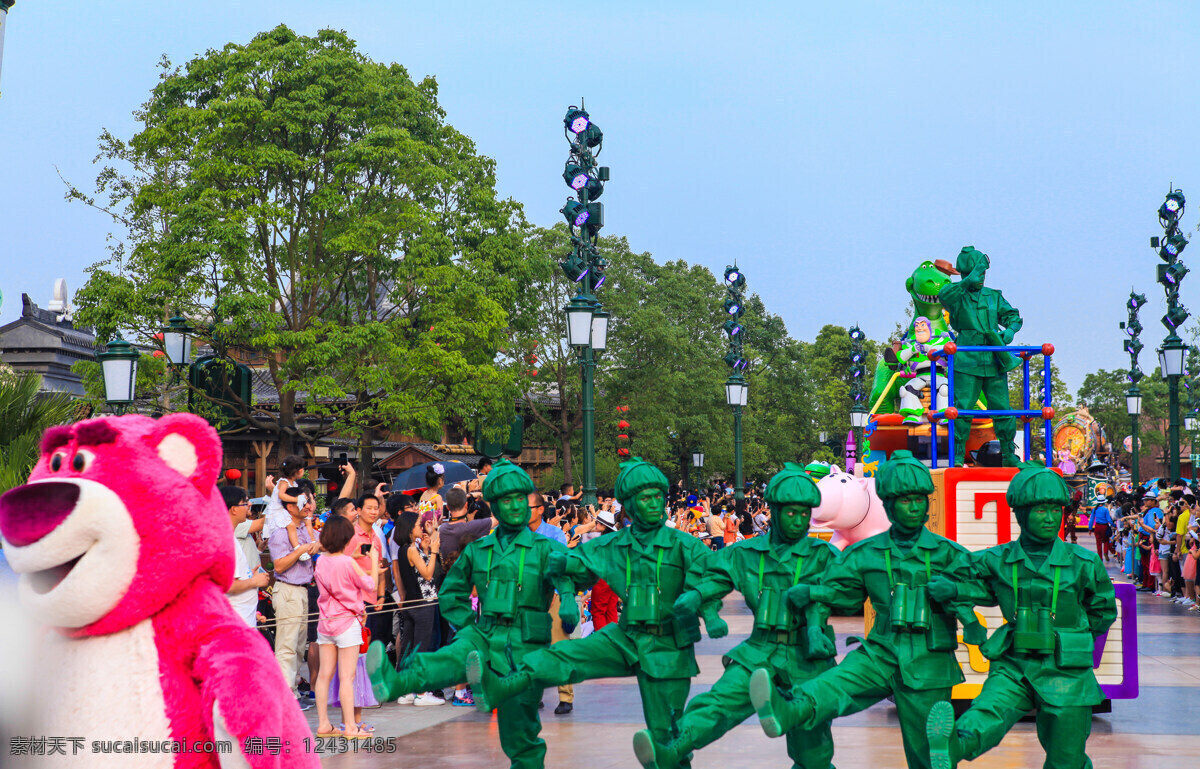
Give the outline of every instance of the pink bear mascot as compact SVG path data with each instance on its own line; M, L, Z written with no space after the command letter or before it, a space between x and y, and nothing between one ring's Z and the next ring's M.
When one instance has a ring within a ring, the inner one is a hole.
M889 529L890 524L876 491L874 478L860 478L843 472L835 465L828 475L818 481L818 488L821 494L821 504L813 509L812 522L814 527L834 530L830 543L839 549Z
M206 421L185 413L155 419L134 415L90 420L48 430L42 440L42 454L27 483L0 496L0 529L9 563L19 575L18 598L37 622L51 627L36 652L45 659L32 725L44 735L84 738L78 756L68 742L65 756L39 757L36 766L192 768L209 767L319 767L318 757L305 749L311 733L265 639L236 615L223 594L232 583L234 560L232 528L215 484L221 462L221 444ZM199 743L229 740L233 751L222 754Z

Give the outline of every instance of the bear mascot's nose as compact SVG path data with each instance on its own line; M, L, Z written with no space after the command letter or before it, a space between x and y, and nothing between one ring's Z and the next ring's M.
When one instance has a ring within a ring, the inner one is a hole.
M75 508L80 495L80 487L71 483L49 481L19 486L0 496L0 533L7 542L15 546L22 547L36 542L56 528Z

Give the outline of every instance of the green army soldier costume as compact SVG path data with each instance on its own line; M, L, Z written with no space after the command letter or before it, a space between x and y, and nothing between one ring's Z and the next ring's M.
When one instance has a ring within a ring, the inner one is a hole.
M699 673L693 644L701 638L696 614L675 616L673 602L699 579L711 553L699 539L666 526L664 497L669 484L658 468L636 457L622 464L614 492L634 523L616 534L597 538L557 557L551 572L567 574L577 585L587 587L602 577L620 598L624 607L619 620L582 639L560 641L551 647L526 655L517 673L508 675L483 655L472 655L468 662L468 677L478 709L485 710L523 692L539 692L545 688L592 679L637 675L646 724L654 738L664 743L670 738L673 722L685 708L692 678ZM717 602L713 601L700 608L711 636L720 637L729 630L716 614ZM679 765L688 766L686 758Z
M468 544L445 578L439 592L439 604L443 617L458 630L452 643L435 652L415 654L399 672L388 663L381 643L372 643L367 654L367 667L377 699L384 702L412 692L444 688L465 681L468 653L484 654L497 668L506 672L530 653L551 643L551 619L548 610L556 588L569 595L572 587L565 579L552 577L547 568L553 554L565 555L565 547L530 530L528 496L536 487L523 469L501 458L487 476L481 493L492 506L500 525L492 534ZM540 724L538 712L541 690L528 690L498 707L499 741L513 768L543 767L546 745L539 736ZM564 625L573 627L580 621L574 600L561 602L560 615ZM471 606L472 587L480 598L480 615L477 620Z
M956 344L966 346L1004 346L1010 344L1023 323L1018 311L1007 302L999 290L984 287L984 279L991 262L987 255L967 245L957 257L956 268L963 278L958 282L946 284L939 292L938 297L956 334ZM981 393L985 396L989 409L1010 409L1007 372L1019 365L1019 359L1007 353L977 352L959 352L954 355L954 405L960 410L975 410ZM1015 451L1015 419L1011 417L994 417L993 422L1005 466L1014 467L1020 463ZM955 465L962 466L971 425L971 417L961 417L955 421Z
M725 672L710 690L692 698L678 723L679 735L664 746L644 729L633 736L636 756L646 769L666 769L693 750L714 742L755 712L748 695L749 676L758 668L768 669L780 686L788 689L834 666L835 649L826 606L812 602L802 613L791 609L786 599L787 591L797 584L819 582L838 554L825 540L807 537L812 509L822 501L816 484L799 464L785 463L785 469L772 478L764 494L773 514L769 536L758 536L725 548L711 559L698 585L675 601L679 613L695 612L704 601L720 599L735 589L741 593L755 618L751 636L724 655ZM787 732L787 750L796 768L829 769L834 749L828 720L809 730L797 728Z
M926 587L939 574L958 581L971 576L968 552L960 545L925 529L930 495L934 488L929 470L907 451L895 451L877 474L877 488L892 528L849 546L829 569L822 585L799 584L788 592L794 607L817 601L845 614L859 610L869 596L877 617L866 639L834 668L802 684L789 695L773 684L771 670L757 669L750 679L750 695L764 731L773 738L797 728L811 729L836 717L858 712L890 695L895 699L908 766L913 769L930 767L925 725L932 706L949 698L952 687L965 680L955 656L957 641L956 607L933 602Z
M1093 766L1085 751L1093 707L1104 700L1093 670L1093 652L1096 638L1107 631L1116 618L1115 590L1099 556L1079 546L1058 540L1064 507L1070 500L1067 486L1057 473L1045 466L1021 470L1011 483L1005 496L1021 527L1020 539L971 554L975 577L970 583L939 585L937 591L982 605L998 605L1006 620L980 649L991 662L988 678L967 712L955 723L951 704L943 702L930 713L928 727L934 767L948 769L961 759L973 760L997 745L1023 715L1036 707L1037 735L1046 752L1045 769L1080 769Z

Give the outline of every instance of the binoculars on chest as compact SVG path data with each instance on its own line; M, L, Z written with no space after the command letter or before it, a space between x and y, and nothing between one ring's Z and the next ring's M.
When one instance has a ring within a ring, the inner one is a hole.
M889 616L889 624L894 632L923 632L929 629L931 612L927 590L924 586L916 587L903 584L898 584L893 587L891 608Z
M786 596L786 590L776 587L763 587L759 594L757 606L754 613L754 628L758 630L773 631L785 631L793 629L797 623L787 605Z

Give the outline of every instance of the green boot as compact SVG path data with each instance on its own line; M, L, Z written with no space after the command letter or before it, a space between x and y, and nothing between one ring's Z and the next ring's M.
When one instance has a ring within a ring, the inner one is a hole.
M400 671L389 662L383 642L375 641L370 644L365 659L365 666L372 685L372 692L379 703L394 701L418 689L418 684L408 667L415 654L415 649L397 661Z
M962 756L961 746L955 728L955 720L953 708L950 702L942 701L934 704L928 716L926 729L932 769L953 769Z
M812 707L804 696L791 701L784 698L772 681L770 670L759 668L752 673L749 684L749 695L764 732L770 737L774 738L782 736L812 715Z
M482 712L490 712L503 702L529 688L532 682L528 673L520 671L504 676L497 676L485 662L478 651L470 651L466 659L466 675L478 710Z
M645 769L674 769L690 751L690 747L686 745L683 737L678 737L665 745L655 742L648 730L641 730L635 733L633 740L633 746L636 758Z

